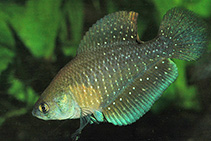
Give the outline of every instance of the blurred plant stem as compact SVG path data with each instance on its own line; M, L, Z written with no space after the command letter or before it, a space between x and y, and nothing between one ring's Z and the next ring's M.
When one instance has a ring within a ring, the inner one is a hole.
M9 118L23 115L27 113L28 112L28 108L21 108L19 109L14 109L9 111L3 115L0 116L0 127L4 121Z

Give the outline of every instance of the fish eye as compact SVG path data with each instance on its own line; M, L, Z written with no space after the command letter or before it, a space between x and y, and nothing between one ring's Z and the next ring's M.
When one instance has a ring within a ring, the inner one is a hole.
M43 102L39 105L39 110L43 113L45 114L46 113L49 111L49 105L48 107L47 103Z

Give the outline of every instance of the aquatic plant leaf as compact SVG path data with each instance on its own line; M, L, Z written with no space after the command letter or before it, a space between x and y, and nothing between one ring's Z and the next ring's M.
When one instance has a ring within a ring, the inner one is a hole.
M179 72L179 76L177 80L175 82L176 90L178 94L179 100L178 104L179 106L184 108L185 109L193 109L198 110L200 107L199 100L198 102L197 95L197 91L196 87L192 86L188 86L187 82L186 69L187 63L183 61L179 60L175 60L175 64L176 62L177 66L180 66Z
M62 50L65 56L75 56L76 54L78 44L70 43L69 42L67 43L62 46Z
M66 25L65 23L62 23L62 26L60 35L60 39L61 39L63 43L70 42L71 42L72 45L68 47L63 45L62 50L66 56L74 56L76 55L76 51L79 43L82 37L83 28L84 20L84 8L83 1L81 0L73 0L71 1L67 1L65 4L64 10L67 15L67 19L70 25ZM69 32L71 33L68 33ZM70 41L67 41L68 40Z
M205 17L209 17L211 14L211 8L210 10L211 5L211 1L209 0L185 0L187 1L181 0L173 0L170 2L167 0L153 0L153 2L155 5L157 9L160 13L160 15L164 15L166 10L174 7L184 7L194 12L195 13L199 14L201 16Z
M108 0L106 1L107 5L107 9L108 13L113 13L119 10L118 9L118 8L115 4L115 2L111 0Z
M53 55L55 45L55 41L60 22L61 14L60 9L59 11L61 1L60 0L56 1L44 0L30 0L26 2L26 7L22 13L14 13L14 17L11 20L13 26L23 42L30 51L35 57L44 57L48 59Z
M166 12L167 11L172 8L175 7L179 6L181 4L181 0L171 0L171 2L170 2L167 0L152 0L155 5L158 12L159 12L158 16L159 15L158 17L160 18L156 19L158 22L159 24L163 16Z
M1 76L1 72L5 70L12 61L14 56L15 56L15 53L11 50L4 47L0 45L0 74Z
M22 109L17 109L8 111L8 112L3 115L0 116L0 127L6 119L9 118L16 116L19 116L27 113L27 108L20 108Z
M20 80L16 78L15 78L12 74L9 79L9 81L11 84L10 88L8 90L8 94L9 94L18 100L24 102L28 105L33 105L36 101L38 98L38 96L30 86L25 86L23 82Z
M2 125L5 120L5 118L1 117L0 118L0 127Z
M211 7L210 9L211 5L211 1L209 0L196 0L192 1L188 0L190 1L184 1L184 3L185 7L194 12L200 15L201 16L208 18L211 14Z
M15 55L15 54L12 49L14 46L14 44L15 42L10 29L8 25L7 21L9 17L3 8L3 6L4 5L0 4L0 35L0 74L1 76L1 72L5 70L12 61L12 60ZM9 8L9 5L4 6Z
M211 41L208 45L208 50L211 50Z
M14 46L14 40L10 29L9 28L7 23L8 17L2 10L1 12L2 8L1 10L1 4L0 6L0 32L1 30L0 35L0 44L1 46L12 47Z
M92 3L94 7L97 11L100 11L101 9L100 4L100 0L92 0Z

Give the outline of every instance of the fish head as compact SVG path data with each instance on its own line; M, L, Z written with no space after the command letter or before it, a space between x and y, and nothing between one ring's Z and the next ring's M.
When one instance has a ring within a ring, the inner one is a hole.
M71 91L60 88L58 89L51 89L53 88L49 86L43 93L36 103L35 104L34 109L33 107L32 115L40 119L47 120L59 120L70 119L74 117L77 112L76 109L79 109L75 107L78 105L76 103L72 97Z

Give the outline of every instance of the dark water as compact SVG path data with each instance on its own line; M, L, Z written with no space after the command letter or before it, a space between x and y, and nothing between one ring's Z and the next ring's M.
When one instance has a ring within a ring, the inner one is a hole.
M82 132L79 140L120 140L141 140L145 141L186 140L190 141L207 140L211 140L211 61L210 43L208 49L203 57L196 62L190 63L185 66L186 82L188 86L196 87L197 91L196 94L199 105L195 105L195 107L189 108L182 106L179 104L182 100L180 91L175 90L176 96L170 100L161 97L160 102L156 106L161 108L152 107L155 109L146 114L136 122L130 125L121 127L106 123L88 125ZM21 101L8 93L8 91L10 84L7 80L10 73L14 71L15 75L24 82L25 87L30 86L34 89L38 96L40 95L60 68L66 64L72 57L64 55L60 48L63 44L57 38L56 43L57 45L54 52L56 52L56 61L42 58L36 58L32 55L15 31L14 33L14 37L16 41L15 47L16 55L15 61L4 71L0 74L0 118L5 118L5 120L0 126L0 140L71 140L71 135L79 126L79 120L51 121L46 121L40 120L32 116L31 112L33 104L27 104L27 102ZM165 1L160 1L163 3L163 7L157 7L155 1L142 1L138 2L134 0L121 2L117 0L113 5L117 8L112 8L112 4L109 5L107 1L87 1L83 3L84 9L84 20L83 35L91 25L108 13L108 11L125 10L129 11L133 10L139 13L140 18L138 24L143 24L144 29L141 33L140 39L146 41L155 37L158 31L159 19L159 14L158 9L162 9L165 10L165 5L170 7L173 5ZM184 2L182 6L192 5L192 9L198 9L197 4L198 0ZM211 16L202 17L208 24L208 30L211 31ZM73 38L71 33L70 24L69 22L67 40ZM21 108L25 108L26 112L19 114ZM17 3L24 5L25 1L21 1ZM182 95L187 95L184 90ZM211 40L211 36L209 34L209 41ZM168 94L166 92L163 97ZM175 4L174 6L179 6Z

